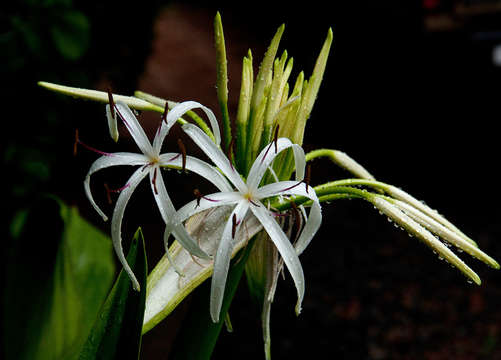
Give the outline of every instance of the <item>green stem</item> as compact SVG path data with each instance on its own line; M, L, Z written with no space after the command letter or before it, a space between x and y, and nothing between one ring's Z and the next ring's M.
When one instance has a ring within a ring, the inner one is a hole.
M327 157L333 162L340 167L343 168L359 178L366 179L374 180L375 178L363 167L345 153L337 150L327 149L320 149L309 152L306 156L306 161L311 161L317 158L322 157Z
M324 186L329 184L324 184L313 188L318 196L320 202L324 202L342 199L348 199L361 198L370 201L371 198L378 195L368 192L367 190L359 189L347 186ZM270 202L270 207L280 211L286 210L292 207L291 204L293 202L297 205L307 205L311 203L310 198L299 196L293 199L283 201L277 200L271 203Z

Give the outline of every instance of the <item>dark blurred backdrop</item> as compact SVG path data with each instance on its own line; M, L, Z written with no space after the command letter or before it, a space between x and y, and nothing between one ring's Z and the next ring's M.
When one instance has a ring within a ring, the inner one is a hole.
M343 150L366 167L377 179L401 187L438 210L478 242L493 258L501 259L498 224L500 195L496 192L499 102L501 73L501 3L497 1L390 1L310 2L297 5L256 1L249 3L161 2L110 1L103 3L64 0L42 1L23 0L6 5L0 14L1 74L4 84L4 133L2 144L7 213L4 239L8 239L8 224L17 210L26 207L41 193L54 193L76 206L92 223L108 232L83 195L82 180L95 155L81 150L76 158L72 153L75 129L79 127L80 137L93 146L110 152L135 147L124 131L120 146L108 139L103 106L57 95L36 86L39 79L79 87L106 89L110 85L116 93L130 94L137 88L175 101L194 99L215 108L215 58L212 45L212 22L216 11L221 11L228 49L230 84L230 112L235 114L242 58L251 47L256 67L278 25L287 24L281 47L294 57L294 75L303 69L308 77L329 27L333 28L334 40L324 81L306 131L305 150L323 147ZM275 358L297 358L301 355L321 354L327 358L366 359L501 359L499 296L501 289L499 273L463 255L485 282L481 287L470 286L459 272L440 262L430 250L394 227L368 205L354 200L324 206L324 226L302 258L308 286L302 315L296 319L293 312L294 292L290 279L280 283L272 313L272 350ZM242 286L230 311L235 333L222 335L213 358L262 358L259 313ZM140 224L144 229L152 266L161 256L159 215L143 212L151 207L151 196L145 186L144 196L135 195L126 214L125 233L131 234ZM143 338L143 358L166 358L177 327L189 307L188 301L171 318ZM328 162L318 161L313 168L314 184L347 176ZM188 180L172 176L173 199L180 204L190 198L196 179ZM118 188L125 182L128 171L96 178L95 184L105 181ZM158 121L156 115L144 114L144 122L152 133ZM105 193L96 189L97 197L105 204Z

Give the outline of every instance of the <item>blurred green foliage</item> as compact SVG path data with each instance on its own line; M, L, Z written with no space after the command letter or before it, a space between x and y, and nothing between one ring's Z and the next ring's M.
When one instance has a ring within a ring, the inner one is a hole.
M5 261L6 267L6 278L3 313L4 359L72 359L82 346L88 334L115 275L114 255L110 238L82 218L75 207L69 207L53 197L43 197L33 206L18 213L11 228L12 242Z
M85 129L86 140L95 145L107 137L103 106L56 95L37 86L37 81L43 80L80 87L95 88L98 83L111 84L116 91L130 93L135 89L138 76L149 53L153 19L159 5L156 0L139 9L132 1L91 2L82 0L18 0L3 4L0 14L0 75L3 81L2 104L4 130L1 145L3 187L2 266L2 289L3 334L1 340L0 358L15 359L52 359L65 358L83 344L115 276L114 257L109 239L78 214L75 205L85 200L82 183L93 154L72 157L75 128ZM71 207L46 198L41 199L41 194L55 194Z

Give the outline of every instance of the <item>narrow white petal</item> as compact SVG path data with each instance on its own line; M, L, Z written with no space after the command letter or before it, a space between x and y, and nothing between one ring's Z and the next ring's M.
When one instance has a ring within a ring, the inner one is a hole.
M284 150L289 148L293 149L295 161L296 177L297 180L302 180L304 177L304 170L306 162L304 151L299 145L292 143L288 138L279 138L276 143L272 142L263 149L254 162L249 172L247 179L247 184L250 189L256 189L261 181L266 171L278 154ZM275 145L276 145L276 151L275 152Z
M187 156L186 159L186 169L195 173L203 177L208 180L213 184L221 191L226 192L234 190L221 172L211 165L195 157ZM181 154L169 153L164 154L160 155L160 164L166 166L175 166L181 168L182 166L182 158Z
M139 290L140 288L139 284L132 270L128 264L123 251L121 233L121 226L126 206L132 194L142 179L147 176L148 172L140 168L138 168L128 180L128 186L122 190L117 200L114 211L111 224L111 234L114 247L119 260L133 283L134 290Z
M299 238L296 243L296 250L299 256L310 243L313 237L320 227L322 220L321 207L317 196L313 188L308 185L308 191L306 191L306 184L293 181L281 181L283 182L274 183L266 185L258 189L256 193L256 197L263 198L280 195L285 195L302 196L310 199L313 201L311 207L309 216Z
M148 138L135 115L134 114L127 105L121 102L117 102L115 106L115 110L121 117L130 133L137 145L140 149L145 155L154 156L153 148Z
M261 223L275 245L288 269L294 281L297 290L298 298L296 306L296 314L299 314L301 310L301 304L304 296L305 288L305 283L303 270L296 251L283 231L268 210L260 202L259 206L251 206L250 208L253 213Z
M165 223L169 223L175 215L176 211L172 202L169 196L161 173L161 169L157 166L156 166L149 169L150 181L151 189L161 215Z
M185 276L181 278L165 257L157 264L148 277L148 286L145 310L143 331L149 331L164 318L194 289L210 276L213 270L213 262L201 260L197 263L193 261L193 257L175 241L171 247L171 255L178 268L182 270ZM233 206L224 206L203 212L189 219L186 223L187 230L200 244L207 253L215 254L228 218L233 210ZM262 230L262 226L252 214L248 213L243 224L236 235L236 242L231 256L235 256L240 249L247 244L248 240Z
M156 134L153 140L153 147L156 152L156 153L160 153L164 141L172 126L176 123L177 119L178 118L174 119L171 117L167 116L166 121L160 123L160 127L156 133Z
M240 201L231 214L226 224L220 241L216 253L214 261L214 269L211 282L210 312L213 322L218 322L221 308L224 296L224 292L231 258L232 251L234 246L234 241L232 233L237 231L241 224L249 208L249 201ZM234 215L237 221L236 229L233 229L233 219Z
M176 220L171 223L178 224L183 222L192 216L198 213L211 208L227 205L235 204L243 200L242 195L238 192L221 192L217 193L206 195L198 201L199 200L194 200L188 203L179 209L176 214Z
M183 129L199 147L213 162L239 191L246 192L247 187L238 173L222 150L198 127L191 124L183 124Z
M156 168L150 169L150 183L155 200L165 224L169 226L176 216L176 211L169 196L159 167L157 166ZM191 238L182 224L178 226L174 226L172 232L181 245L193 255L208 259L209 257L198 245L195 240Z
M106 106L106 116L108 121L108 125L111 138L116 142L117 142L119 138L119 134L117 124L117 118L112 116L109 103Z
M123 153L114 153L108 156L103 156L97 159L91 166L88 172L84 181L84 187L86 195L89 200L94 208L106 222L108 218L98 206L94 200L90 188L90 176L94 173L102 169L109 167L123 165L142 165L147 164L148 160L145 156L141 154L129 153L121 152Z
M184 272L183 271L176 263L173 258L171 253L171 249L169 248L169 244L168 239L171 232L171 229L167 230L168 228L166 225L166 230L164 233L164 243L165 253L169 264L173 267L175 271L180 277L185 276Z
M217 119L214 114L210 109L199 103L194 101L186 101L178 104L170 110L167 116L167 123L174 122L181 117L187 112L194 109L200 109L204 111L208 118L214 135L215 140L217 145L220 145L221 137L219 129L219 125Z

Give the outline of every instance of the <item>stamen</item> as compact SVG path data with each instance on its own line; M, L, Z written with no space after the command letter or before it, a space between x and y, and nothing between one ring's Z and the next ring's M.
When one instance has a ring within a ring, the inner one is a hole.
M257 207L259 207L259 204L254 202L253 200L249 199L247 200L253 205Z
M219 202L220 200L211 199L207 197L202 195L198 189L194 189L194 191L193 192L197 200L197 204L195 208L198 208L196 207L200 206L200 200L203 199L212 202Z
M76 156L77 154L78 145L79 141L78 130L77 128L75 131L75 139L73 147L73 155Z
M294 228L296 235L299 234L301 226L301 216L299 211L294 201L292 200L290 204L291 204L292 208L291 207L293 218L294 216Z
M166 120L169 109L168 108L168 102L166 101L163 114L162 113L161 120L166 122L167 124L167 121Z
M233 240L235 238L236 228L238 224L237 221L236 214L233 214L232 221L232 236Z
M173 161L180 157L182 155L178 153L179 154L177 154L170 159L169 160L169 161Z
M130 133L131 129L132 130L130 126L126 120L125 119L125 118L120 112L117 106L115 105L114 104L114 108L116 112L122 121L127 127Z
M288 215L289 214L284 213L276 212L275 211L270 213L276 218L282 218Z
M203 265L198 261L197 261L196 257L192 254L190 253L191 258L193 261L195 263L201 267L203 268L205 266Z
M106 190L108 203L110 204L112 203L111 194L112 193L118 193L122 191L126 188L130 186L130 184L128 183L122 187L117 189L110 189L107 183L104 183L104 186Z
M111 194L110 193L111 191L107 183L104 183L104 186L106 190L106 192L108 204L112 204Z
M267 149L262 159L261 158L261 163L263 162L267 155L271 147L274 145L275 155L278 151L278 134L279 126L278 123L275 129L273 141L269 144Z
M112 118L115 118L115 104L113 99L113 95L110 87L109 86L107 90L108 94L108 98L110 107L110 110Z
M197 204L195 208L199 207L200 206L200 202L203 197L199 190L195 188L193 192L196 198L197 202Z
M303 181L299 182L289 187L282 190L281 191L281 192L285 192L290 190L298 186L302 183L302 182Z
M269 144L265 153L262 159L261 158L261 163L263 162L267 155L269 150L273 144L273 142Z
M277 124L275 130L274 134L274 138L273 142L275 145L275 154L277 154L278 150L278 138L279 124Z
M154 189L155 194L158 195L158 190L156 185L157 173L158 168L156 167L155 166L152 182Z
M73 148L73 154L76 155L77 153L77 148L79 144L83 146L85 148L89 150L105 156L113 156L113 154L111 153L101 151L86 144L82 142L79 138L78 128L75 131L75 140Z
M166 102L165 106L164 111L161 116L159 125L158 126L157 130L157 134L160 133L162 126L163 122L167 123L166 119L168 111L168 103Z
M228 151L227 156L229 160L231 168L234 172L233 162L234 158L233 157L233 148L235 140L235 136L234 138L233 136L228 147Z
M177 140L178 146L182 155L182 171L185 172L186 172L186 159L187 157L186 153L186 149L181 139L179 139Z
M311 166L312 165L308 164L306 170L306 175L303 181L305 183L306 189L307 194L309 190L308 191L311 175Z

